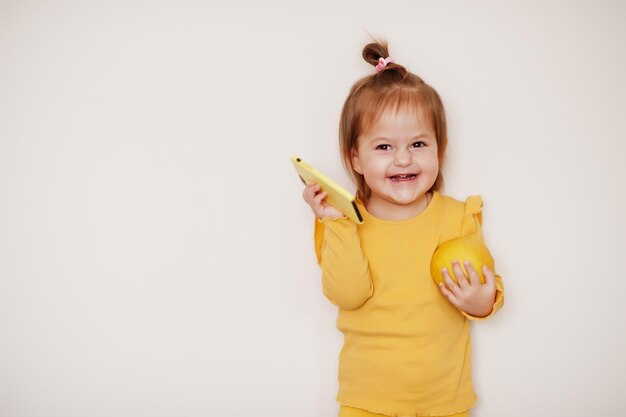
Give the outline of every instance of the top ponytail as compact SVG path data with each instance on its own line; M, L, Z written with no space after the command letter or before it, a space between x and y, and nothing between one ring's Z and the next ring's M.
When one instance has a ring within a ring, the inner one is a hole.
M383 40L379 40L374 43L370 43L365 46L362 52L362 56L366 62L376 67L379 63L381 58L386 59L390 57L387 42ZM402 80L407 77L407 70L402 66L393 62L390 62L378 72L382 72L386 70L396 72L397 77Z

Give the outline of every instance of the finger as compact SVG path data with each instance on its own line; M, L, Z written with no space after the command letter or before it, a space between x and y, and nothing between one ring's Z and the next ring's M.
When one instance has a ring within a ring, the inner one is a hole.
M312 200L313 196L313 193L310 187L308 186L304 188L302 195L304 200L308 203Z
M319 185L315 184L310 184L305 187L303 192L303 196L307 202L311 201L315 195L315 194L319 188Z
M323 191L321 191L315 196L315 200L317 204L323 207L324 206L323 202L327 195L327 193Z
M328 208L331 207L325 200L326 196L327 198L327 193L322 191L315 197L316 199L317 209L322 217L324 216L328 216Z
M458 282L461 289L464 289L470 286L468 282L465 274L461 268L459 263L457 259L452 262L453 268L453 269L457 282Z
M489 286L494 288L496 287L495 282L495 273L488 268L487 265L483 265L482 271L484 276L485 276L485 284Z
M466 260L464 263L465 269L467 272L469 276L469 282L471 286L479 286L482 284L478 273L470 262Z
M459 307L459 303L457 299L452 292L449 291L443 283L440 283L439 286L440 289L443 294L454 306L458 308Z
M461 291L457 283L453 281L451 277L447 268L443 268L442 271L442 275L445 283L448 289L456 296L458 296L461 292Z

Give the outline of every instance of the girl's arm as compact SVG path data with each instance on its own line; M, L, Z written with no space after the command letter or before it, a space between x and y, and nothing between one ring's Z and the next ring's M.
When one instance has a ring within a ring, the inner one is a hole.
M356 224L329 205L323 201L325 196L316 185L306 186L303 196L316 215L315 226L315 247L318 263L322 270L322 286L325 296L334 304L343 309L356 309L365 303L373 294L373 285L371 279L367 260L363 254Z
M323 292L330 301L339 307L345 309L356 309L365 303L373 294L374 288L371 279L367 260L364 255L361 246L355 223L347 218L341 218L335 219L325 218L321 220L316 219L315 234L316 251L318 262L322 270L322 284Z

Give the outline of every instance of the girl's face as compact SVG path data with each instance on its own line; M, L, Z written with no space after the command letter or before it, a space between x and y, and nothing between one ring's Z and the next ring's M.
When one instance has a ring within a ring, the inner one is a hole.
M358 138L358 146L352 157L353 168L364 177L365 181L371 190L371 196L366 207L371 214L390 219L396 219L416 215L427 206L426 194L437 178L439 166L435 134L427 122L413 111L403 110L397 112L388 109L369 130Z

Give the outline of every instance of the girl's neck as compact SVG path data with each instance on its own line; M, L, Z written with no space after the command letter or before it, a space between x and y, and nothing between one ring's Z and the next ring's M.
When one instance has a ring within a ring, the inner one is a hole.
M426 209L432 198L432 193L425 193L425 194L413 202L405 205L396 204L387 200L379 198L371 197L365 205L368 213L381 220L396 221L406 220L414 217L418 215Z

